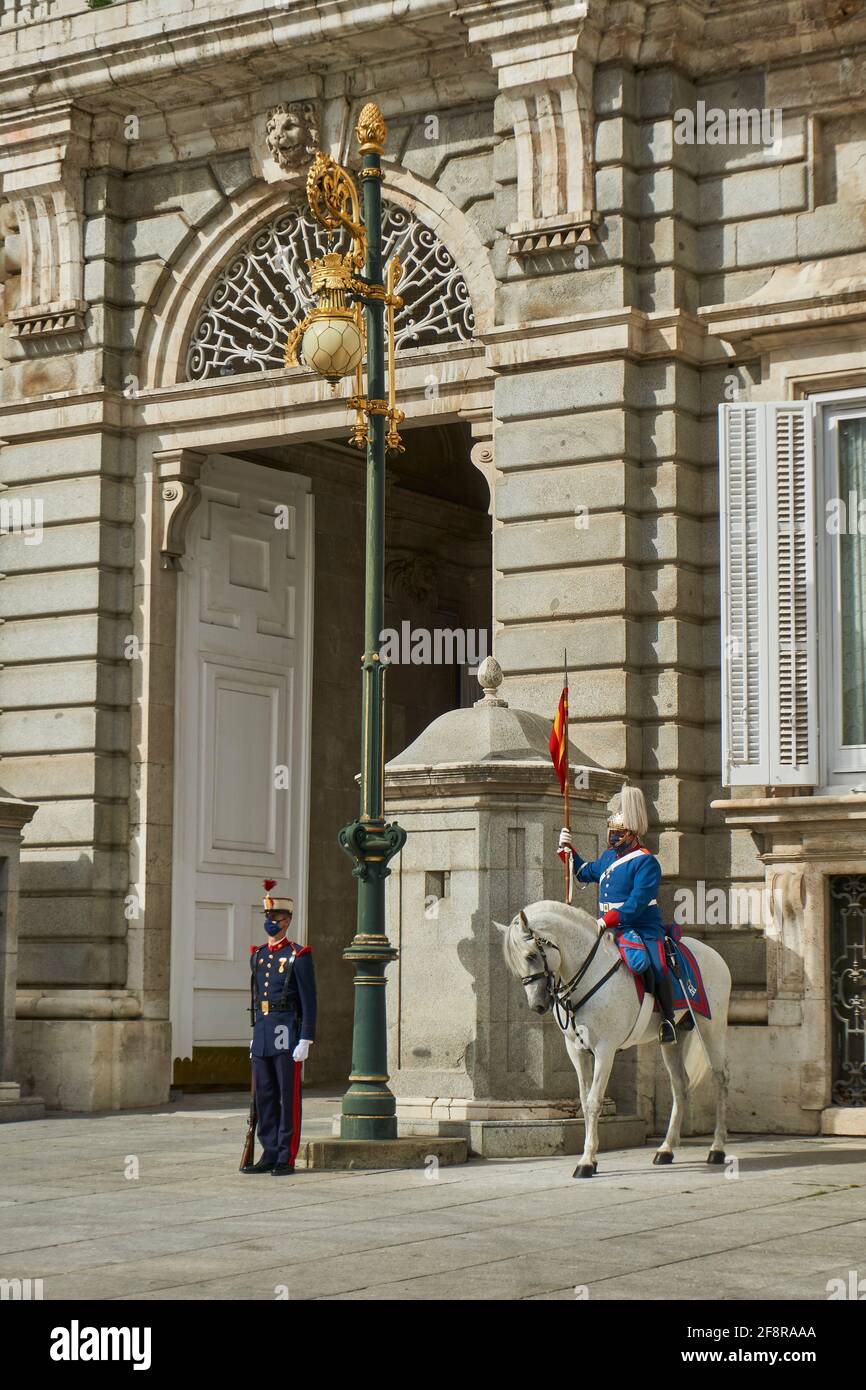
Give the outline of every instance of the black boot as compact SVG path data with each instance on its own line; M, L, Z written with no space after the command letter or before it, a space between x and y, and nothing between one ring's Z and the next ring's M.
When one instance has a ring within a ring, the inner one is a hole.
M276 1165L276 1161L263 1154L257 1163L244 1166L240 1171L245 1174L272 1173Z
M664 1020L660 1026L658 1035L660 1043L664 1045L675 1044L677 1040L674 1018L673 995L671 980L669 974L666 972L656 979L656 995Z

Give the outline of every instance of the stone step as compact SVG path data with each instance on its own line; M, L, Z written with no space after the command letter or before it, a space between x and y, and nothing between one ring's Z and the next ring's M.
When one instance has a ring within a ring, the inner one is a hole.
M392 1140L347 1140L331 1137L302 1140L296 1160L296 1167L309 1169L352 1170L423 1168L428 1166L431 1157L435 1157L439 1164L448 1166L466 1162L468 1155L468 1145L465 1139L456 1138L402 1136Z
M466 1138L471 1155L487 1158L520 1158L553 1156L559 1154L578 1154L583 1150L585 1129L583 1120L578 1118L454 1121L410 1121L401 1124L401 1133L427 1137L424 1142L434 1142L436 1137L449 1136ZM636 1116L602 1116L599 1125L599 1151L641 1147L646 1143L648 1128L647 1123Z
M5 1096L0 1093L0 1123L11 1123L34 1119L43 1119L45 1115L45 1105L42 1099L38 1097Z

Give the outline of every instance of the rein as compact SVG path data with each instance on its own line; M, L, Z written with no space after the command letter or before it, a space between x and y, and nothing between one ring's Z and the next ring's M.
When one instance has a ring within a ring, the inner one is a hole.
M622 962L618 959L595 985L574 1002L570 998L592 963L600 947L602 938L600 933L588 955L575 974L564 985L555 974L549 964L543 946L556 946L553 942L541 937L532 936L544 966L543 970L522 978L522 984L525 986L541 978L547 979L552 1010L556 1021L563 1033L575 1025L575 1017L584 1004L599 991L618 970Z

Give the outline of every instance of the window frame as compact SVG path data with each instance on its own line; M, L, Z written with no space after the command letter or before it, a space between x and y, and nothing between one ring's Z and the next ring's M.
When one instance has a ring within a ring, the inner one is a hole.
M823 788L832 793L843 787L851 788L866 781L866 744L844 745L842 741L841 601L840 537L831 535L827 528L827 503L839 496L838 473L838 424L842 419L866 418L866 386L833 392L822 392L811 397L816 413L815 445L817 498L816 515L820 520L816 527L817 555L816 571L820 584L818 599L819 705L819 755Z

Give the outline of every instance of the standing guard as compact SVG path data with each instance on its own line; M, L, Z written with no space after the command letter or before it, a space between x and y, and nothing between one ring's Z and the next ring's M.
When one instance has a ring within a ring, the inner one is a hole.
M657 858L639 842L648 828L647 810L642 790L626 785L620 795L620 807L608 818L608 849L595 861L583 861L574 848L570 829L562 828L559 843L559 856L573 855L575 881L582 884L597 882L599 886L599 932L613 928L617 945L629 970L642 978L645 989L656 996L663 1018L659 1031L659 1042L666 1045L677 1043L672 986L665 960L664 939L665 934L656 896L661 877L661 867Z
M300 1140L301 1124L301 1070L315 1036L317 997L311 949L287 938L293 915L293 899L269 895L277 882L265 879L264 924L269 939L263 946L251 948L251 1019L253 1033L250 1051L259 1140L264 1151L258 1162L245 1165L241 1172L283 1176L292 1174Z

